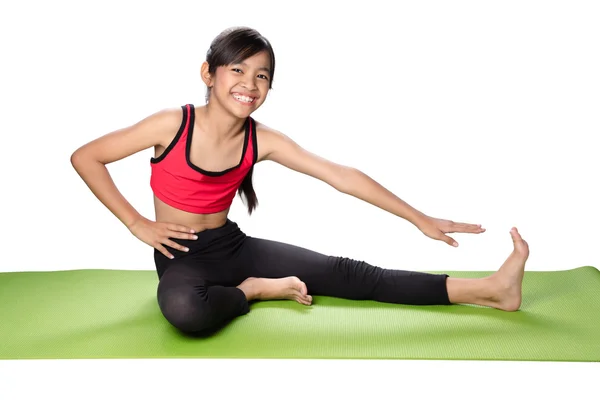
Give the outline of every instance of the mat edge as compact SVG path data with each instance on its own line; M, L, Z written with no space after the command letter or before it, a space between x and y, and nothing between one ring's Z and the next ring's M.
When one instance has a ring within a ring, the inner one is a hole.
M103 271L122 272L151 273L156 273L156 270L152 269L130 269L108 268L92 268L88 269L84 268L79 268L77 269L49 270L27 270L5 271L0 271L0 274L23 273L52 273L75 272L99 272ZM483 273L493 274L497 270L413 270L416 272L422 272L436 274L442 274L440 273L451 274L474 273L476 274ZM591 269L600 274L600 269L591 265L585 265L583 266L557 270L525 270L525 274L534 273L539 273L564 272Z

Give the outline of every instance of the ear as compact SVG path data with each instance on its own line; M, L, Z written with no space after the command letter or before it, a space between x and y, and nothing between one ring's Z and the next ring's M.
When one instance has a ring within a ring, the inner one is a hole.
M206 61L202 63L201 70L201 77L206 86L210 88L213 86L213 78L210 73L209 70L209 65Z

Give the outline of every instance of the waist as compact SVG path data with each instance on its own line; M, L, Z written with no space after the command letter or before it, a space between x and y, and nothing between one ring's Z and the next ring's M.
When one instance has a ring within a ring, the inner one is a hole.
M158 197L154 196L154 200L156 219L157 222L167 222L185 226L198 232L206 230L215 229L224 226L228 220L229 207L222 211L216 213L202 214L193 213L178 209L163 202Z
M190 239L170 238L173 241L190 249L188 253L165 245L176 258L170 260L156 249L154 249L155 256L158 256L162 263L170 264L188 258L192 258L198 261L217 261L230 258L238 252L247 236L239 227L236 222L226 219L225 223L221 226L216 228L208 228L196 233L197 239Z

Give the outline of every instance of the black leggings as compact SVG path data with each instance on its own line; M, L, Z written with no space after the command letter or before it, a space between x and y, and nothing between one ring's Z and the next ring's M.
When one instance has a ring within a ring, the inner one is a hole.
M157 294L159 307L165 318L176 328L187 333L199 333L216 330L232 319L249 312L249 305L244 293L236 286L249 277L276 278L295 276L305 283L309 294L359 300L373 300L382 302L415 305L450 305L446 285L448 275L385 269L344 257L329 256L289 244L246 236L235 223L228 219L224 226L197 232L198 240L171 239L189 248L189 253L167 247L175 259L170 259L155 249L154 258L159 280Z

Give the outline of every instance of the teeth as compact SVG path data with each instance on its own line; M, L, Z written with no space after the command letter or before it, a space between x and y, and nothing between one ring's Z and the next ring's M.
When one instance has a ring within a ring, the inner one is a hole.
M245 102L250 103L254 101L254 99L249 97L238 95L234 95L234 99L235 97L237 100Z

